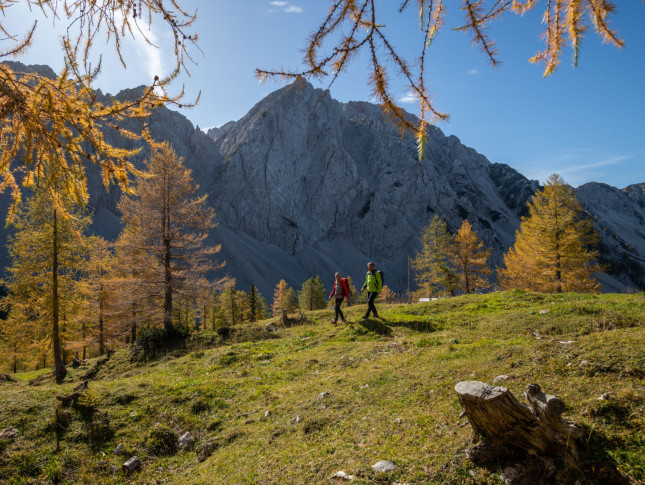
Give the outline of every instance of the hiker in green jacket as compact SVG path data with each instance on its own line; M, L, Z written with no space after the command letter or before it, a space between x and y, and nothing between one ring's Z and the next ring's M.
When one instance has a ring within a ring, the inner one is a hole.
M367 319L372 311L374 317L378 319L378 314L374 304L376 298L382 289L382 282L380 272L375 270L375 265L372 261L367 264L368 270L365 283L362 288L362 290L368 289L368 297L367 301L368 305L367 312L363 318Z

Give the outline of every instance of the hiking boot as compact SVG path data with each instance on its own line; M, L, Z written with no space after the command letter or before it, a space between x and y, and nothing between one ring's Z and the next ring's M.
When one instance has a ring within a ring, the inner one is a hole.
M333 320L332 319L331 324L336 325L337 324L337 320Z
M364 320L367 320L369 317L369 315L365 315L361 318Z
M343 322L341 323L346 323L346 319L344 318L343 317L341 321Z

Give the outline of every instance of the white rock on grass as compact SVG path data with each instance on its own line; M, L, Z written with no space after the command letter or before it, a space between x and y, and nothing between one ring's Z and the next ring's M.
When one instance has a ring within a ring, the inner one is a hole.
M195 440L191 437L190 432L186 432L180 437L178 441L178 445L180 449L186 449L190 447L193 443L194 441Z
M507 375L498 375L493 381L494 384L500 382L506 381L510 379L511 378Z
M389 461L385 460L382 460L371 466L375 472L380 473L385 473L393 471L397 469L399 467L393 463Z
M115 455L120 456L123 452L123 447L122 443L119 443L112 452Z
M332 479L339 479L346 480L350 481L356 479L357 477L353 475L349 475L345 472L343 471L339 471L330 477Z
M323 400L331 394L328 392L323 392L319 394L317 398L317 401L321 401Z

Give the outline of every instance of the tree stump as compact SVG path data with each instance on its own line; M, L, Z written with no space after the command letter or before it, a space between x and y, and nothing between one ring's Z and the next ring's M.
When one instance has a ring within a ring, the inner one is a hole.
M570 465L575 465L577 461L576 439L582 436L582 430L574 424L565 420L561 416L565 408L564 403L555 396L544 394L537 384L530 384L524 394L531 406L518 402L506 387L494 387L479 381L465 381L458 383L455 387L462 408L476 436L482 438L481 443L466 453L475 462L485 462L511 455L535 455L560 458Z

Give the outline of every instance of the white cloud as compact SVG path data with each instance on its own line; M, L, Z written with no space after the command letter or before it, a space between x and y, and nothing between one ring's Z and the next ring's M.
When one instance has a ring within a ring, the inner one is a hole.
M468 75L477 75L479 73L478 69L472 69L468 71Z
M417 103L419 99L417 95L416 94L412 92L408 92L402 97L398 99L398 102L403 103Z
M581 155L580 153L572 152L563 154L555 159L550 160L547 164L543 161L531 164L536 168L527 170L527 178L538 180L541 183L545 183L549 176L554 173L561 175L567 183L575 187L591 181L597 181L605 179L608 174L608 170L602 170L602 167L617 165L634 158L632 155L621 155L609 156L593 162L574 165L573 163L589 155Z
M279 0L275 0L269 3L272 7L277 7L277 9L270 9L268 13L275 13L279 12L286 13L303 13L303 8L293 5L286 1Z
M145 71L148 78L145 83L151 84L155 76L159 76L161 78L165 77L164 64L162 58L162 53L160 47L160 40L155 32L144 22L140 22L137 29L133 24L132 33L132 37L127 37L124 43L125 49L122 50L127 55L128 46L132 43L137 56L142 60L143 67L139 70ZM131 62L126 58L126 61L130 66ZM117 16L117 23L121 22Z
M630 159L631 157L623 155L614 156L598 162L568 167L559 171L562 173L572 173L587 169L619 164L626 160Z

